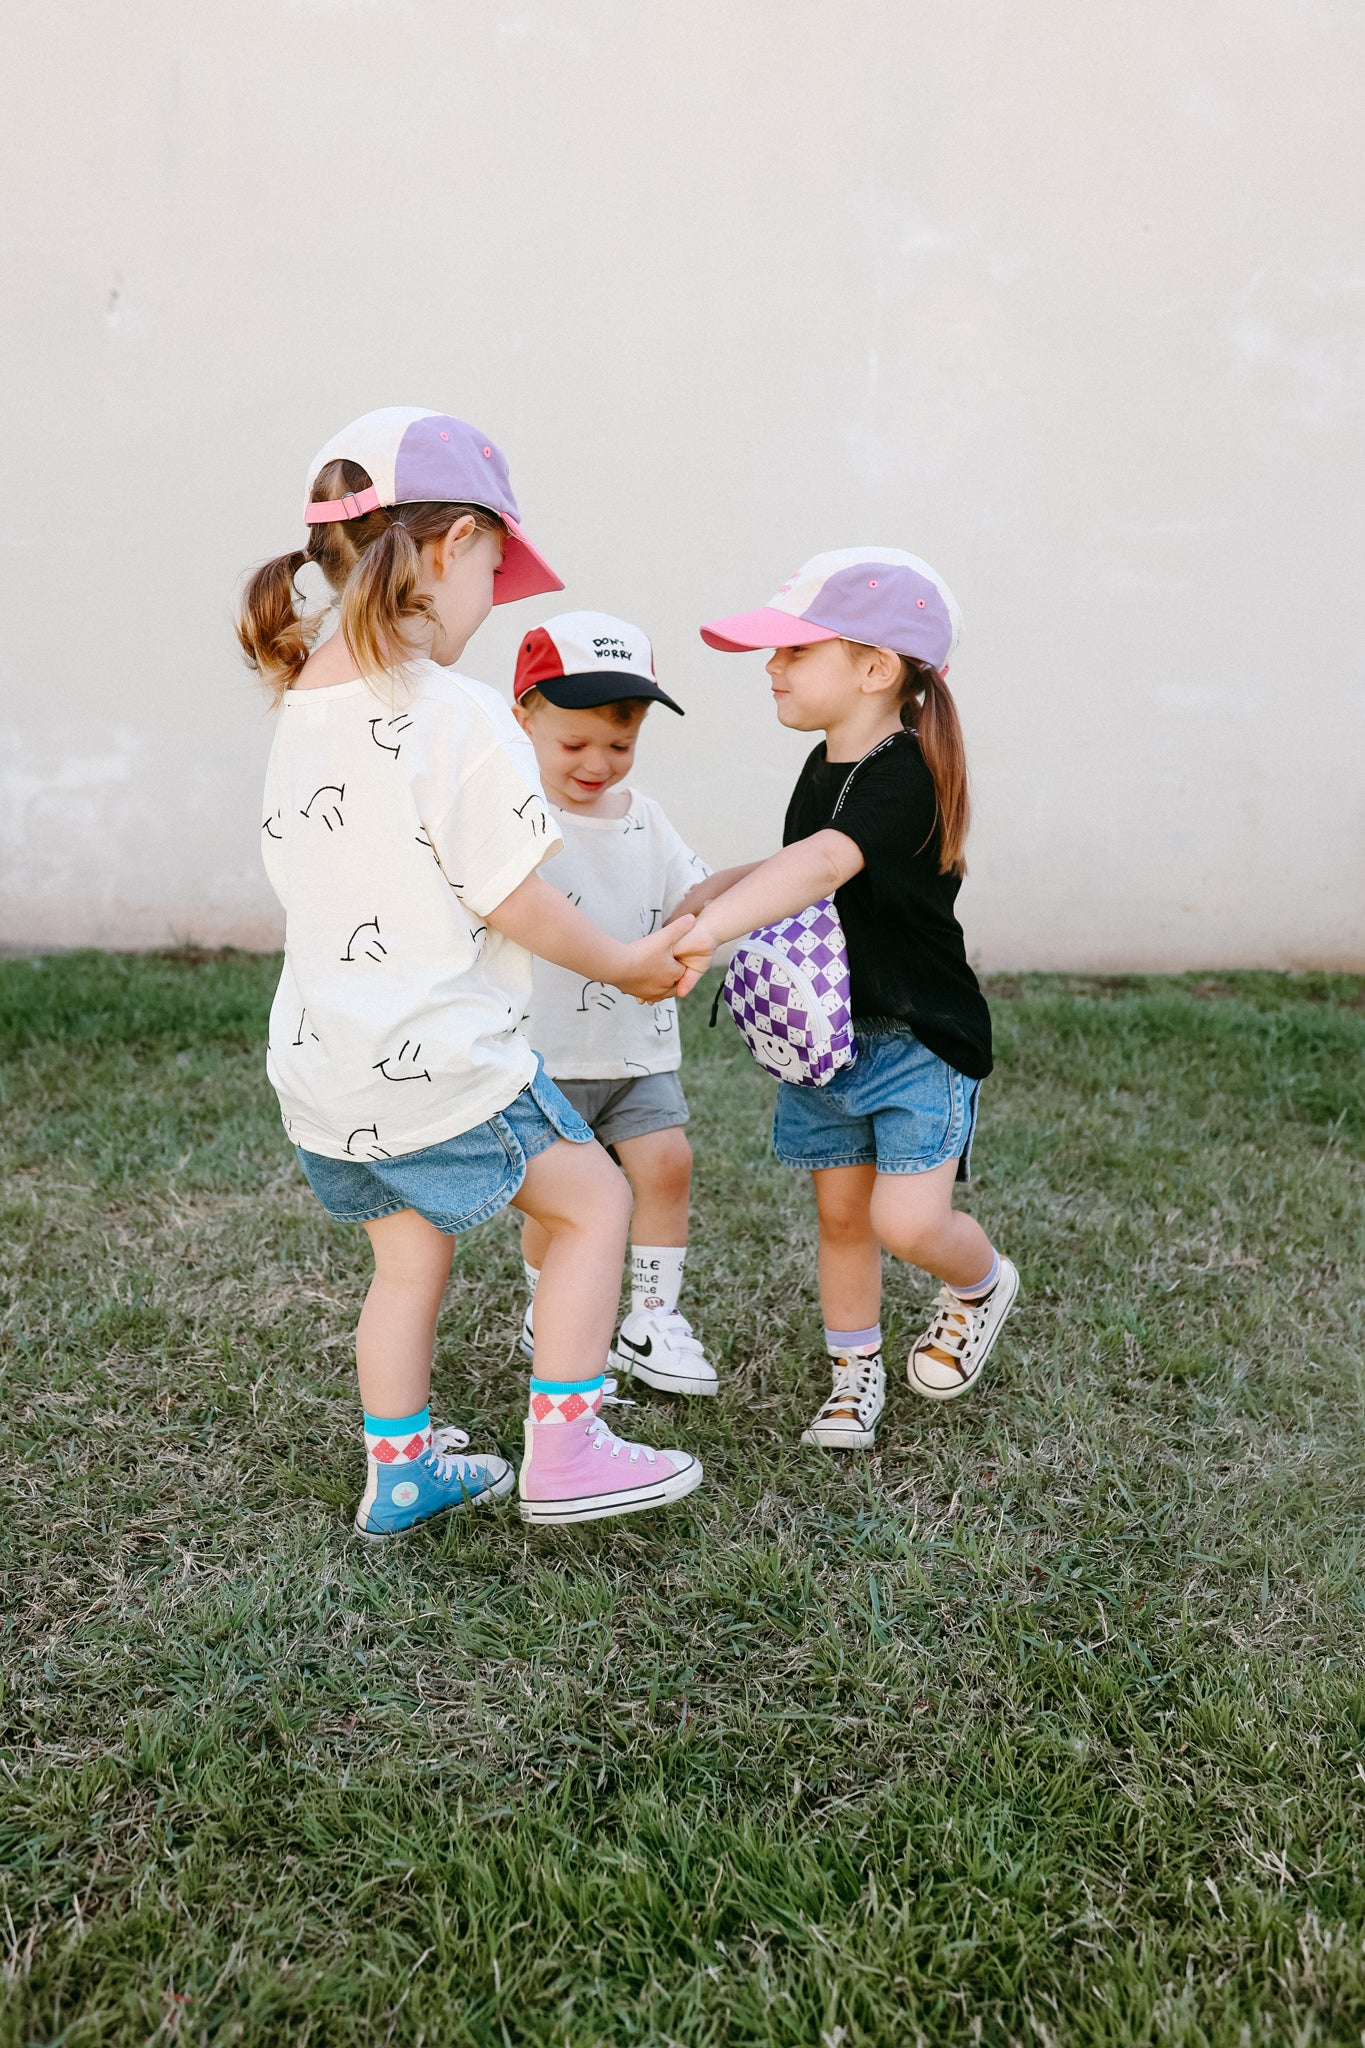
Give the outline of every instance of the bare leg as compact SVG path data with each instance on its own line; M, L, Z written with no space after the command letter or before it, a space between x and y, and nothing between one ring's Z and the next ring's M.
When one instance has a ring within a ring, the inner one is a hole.
M437 1320L453 1254L453 1240L411 1209L364 1224L374 1252L375 1272L358 1322L355 1354L364 1411L377 1417L398 1418L418 1412L429 1403L431 1366Z
M549 1241L548 1234L542 1225L529 1215L524 1215L521 1236L521 1250L524 1261L538 1272L542 1266Z
M541 1226L547 1236L535 1306L535 1373L538 1378L571 1381L595 1376L603 1371L613 1335L630 1213L630 1192L627 1181L598 1144L574 1144L561 1139L532 1159L513 1205Z
M872 1164L818 1170L812 1173L819 1222L818 1271L821 1306L826 1327L841 1330L861 1329L878 1323L881 1300L881 1246L871 1221L871 1201L877 1174Z
M630 1235L637 1244L665 1247L681 1247L687 1245L692 1152L682 1127L674 1126L617 1143L616 1149L636 1197Z
M870 1221L877 1238L896 1258L916 1266L953 1287L970 1288L987 1276L994 1254L990 1240L975 1219L951 1206L958 1162L951 1160L928 1172L912 1175L877 1174L871 1192Z

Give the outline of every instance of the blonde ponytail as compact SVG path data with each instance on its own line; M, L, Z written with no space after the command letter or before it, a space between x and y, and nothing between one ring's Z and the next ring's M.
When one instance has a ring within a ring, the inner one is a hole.
M506 527L496 513L479 505L423 501L376 509L354 520L321 523L311 529L308 548L273 559L251 573L244 587L235 631L248 663L261 676L276 706L301 673L327 612L301 614L295 578L307 561L317 564L340 605L340 629L361 673L375 686L387 672L400 671L413 652L410 627L435 616L421 588L421 545L444 537L456 522L467 515L483 530L505 536ZM369 489L373 480L361 465L341 458L324 466L313 483L312 502L328 503Z
M375 684L389 671L400 670L413 651L409 628L420 619L436 623L434 608L421 589L421 558L419 545L407 525L394 518L361 554L343 590L340 609L340 629L362 675ZM447 531L454 520L447 520L441 532Z

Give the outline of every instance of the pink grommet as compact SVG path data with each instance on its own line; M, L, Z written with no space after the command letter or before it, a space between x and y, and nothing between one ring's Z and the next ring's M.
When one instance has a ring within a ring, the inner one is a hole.
M920 598L917 602L917 606L921 609L926 608L926 600Z
M492 452L491 446L485 445L482 451L484 458L491 458Z
M873 589L878 588L878 580L874 578L869 580L868 588Z
M439 437L444 441L449 442L449 434L444 430L440 430Z

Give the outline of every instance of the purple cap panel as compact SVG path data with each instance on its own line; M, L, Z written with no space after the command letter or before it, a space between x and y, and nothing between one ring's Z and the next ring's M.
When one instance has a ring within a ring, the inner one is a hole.
M940 669L953 649L953 622L937 584L906 565L868 561L839 570L826 579L813 603L801 615L807 622L829 628L845 638L894 651Z
M484 506L512 519L520 518L505 460L499 448L468 423L443 415L432 415L414 421L405 429L395 460L395 504L428 501L439 503L467 503Z

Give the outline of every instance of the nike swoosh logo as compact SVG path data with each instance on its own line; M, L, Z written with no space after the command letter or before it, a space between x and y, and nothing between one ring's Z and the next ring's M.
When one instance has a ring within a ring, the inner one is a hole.
M632 1340L626 1339L623 1335L617 1340L639 1358L644 1359L649 1358L652 1352L652 1338L647 1338L642 1345Z

